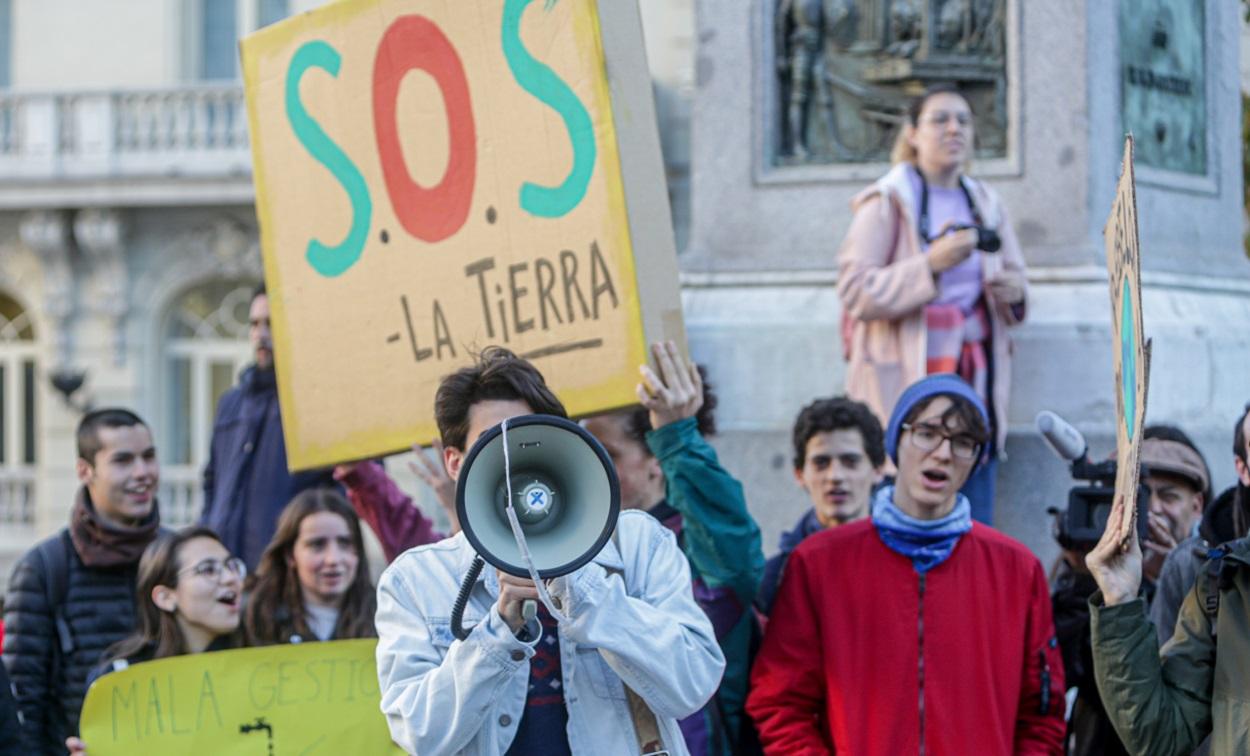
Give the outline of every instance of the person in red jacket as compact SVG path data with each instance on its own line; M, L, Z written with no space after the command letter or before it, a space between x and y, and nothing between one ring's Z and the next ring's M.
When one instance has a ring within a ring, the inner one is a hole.
M906 389L892 413L885 445L898 470L895 484L884 486L873 498L871 518L813 535L796 548L787 568L753 672L747 710L756 723L766 754L945 755L1061 754L1064 731L1063 665L1053 626L1045 573L1028 548L989 527L972 521L969 501L957 492L982 459L990 428L986 406L971 387L952 373L926 377Z

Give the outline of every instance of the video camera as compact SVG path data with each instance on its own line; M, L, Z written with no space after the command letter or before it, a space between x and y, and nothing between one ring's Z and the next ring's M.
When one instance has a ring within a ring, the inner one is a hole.
M1053 507L1046 510L1055 517L1055 539L1062 548L1079 551L1092 549L1100 540L1110 515L1114 499L1117 464L1114 459L1095 464L1088 458L1088 446L1082 434L1054 412L1042 411L1035 417L1038 430L1055 454L1069 463L1073 479L1086 482L1070 489L1067 508L1063 510ZM1139 479L1137 495L1137 528L1139 541L1144 541L1147 533L1149 505L1149 491L1141 481L1149 473L1143 465Z

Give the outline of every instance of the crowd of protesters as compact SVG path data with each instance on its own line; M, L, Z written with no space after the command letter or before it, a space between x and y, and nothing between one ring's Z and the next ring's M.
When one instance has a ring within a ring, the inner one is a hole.
M585 418L581 425L601 443L617 471L622 509L613 535L584 567L540 585L495 569L472 572L476 557L456 518L455 491L468 452L482 435L508 418L535 413L568 417L536 366L495 346L441 381L434 403L440 440L412 466L447 514L451 533L442 533L374 460L298 475L287 471L266 294L260 287L251 304L252 365L219 403L200 525L174 532L162 528L157 500L159 465L150 426L120 407L88 412L78 426L76 473L81 484L66 527L22 555L5 596L0 687L0 753L87 753L78 717L90 684L134 663L242 647L376 637L381 704L393 741L412 754L650 753L730 755L762 753L1190 754L1210 733L1212 753L1250 753L1246 682L1234 665L1250 651L1250 547L1240 540L1250 524L1250 412L1237 419L1232 441L1239 486L1214 498L1209 465L1183 430L1149 426L1141 455L1150 502L1144 538L1066 548L1050 576L1030 550L989 526L1008 377L1005 328L1024 317L1023 265L1004 210L987 187L961 174L972 142L971 112L957 90L939 87L917 100L900 141L900 164L861 196L840 259L852 377L847 395L814 399L797 414L792 433L794 478L811 505L768 560L742 488L711 447L716 400L704 373L669 343L653 345L654 367L643 365L638 408ZM388 566L375 587L369 576L362 523L376 534ZM976 251L977 233L963 224L993 226L1002 240L1000 257ZM882 356L927 355L927 361L887 366ZM467 631L451 625L459 603Z

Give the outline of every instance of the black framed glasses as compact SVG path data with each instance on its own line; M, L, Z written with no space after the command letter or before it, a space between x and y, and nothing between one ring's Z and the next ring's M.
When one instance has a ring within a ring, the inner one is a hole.
M178 572L178 577L189 573L219 583L227 573L237 577L241 582L247 575L247 566L240 557L232 556L224 560L212 559L204 559L194 565L183 569Z
M944 440L949 440L952 454L956 457L963 459L975 459L979 454L982 444L968 434L948 434L937 426L926 423L911 424L905 423L899 427L910 432L911 443L917 448L926 452L931 452L937 449Z

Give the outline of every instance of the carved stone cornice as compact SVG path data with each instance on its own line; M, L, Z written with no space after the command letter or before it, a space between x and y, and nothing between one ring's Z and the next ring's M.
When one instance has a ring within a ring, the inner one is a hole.
M162 247L173 264L149 267L134 284L135 290L143 293L143 300L135 303L137 307L150 307L156 310L168 306L171 301L191 286L215 279L262 279L263 270L256 228L232 216L223 214L172 236Z
M187 243L191 246L198 247L210 254L218 269L224 277L233 278L263 277L258 235L256 230L230 218L219 218L207 226L188 233Z

